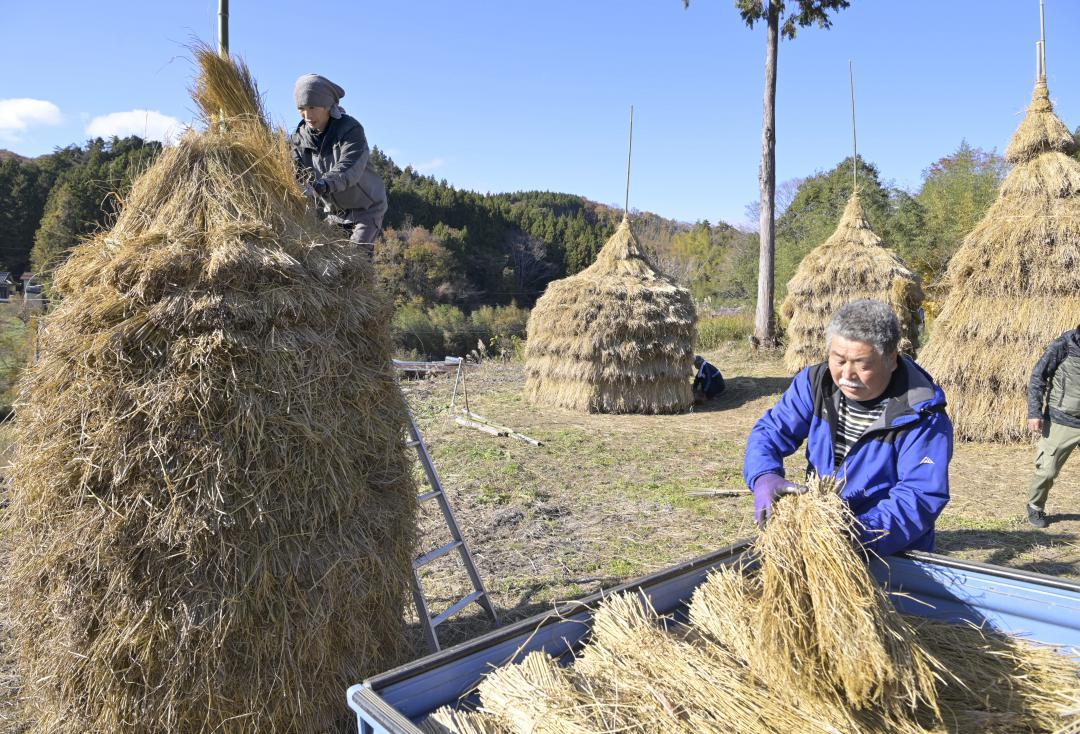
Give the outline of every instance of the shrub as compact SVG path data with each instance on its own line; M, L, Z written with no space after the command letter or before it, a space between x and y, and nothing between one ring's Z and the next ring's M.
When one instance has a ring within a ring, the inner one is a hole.
M699 320L697 326L697 340L694 349L699 352L715 349L725 342L738 341L743 341L753 334L754 328L753 314L746 311L711 316Z

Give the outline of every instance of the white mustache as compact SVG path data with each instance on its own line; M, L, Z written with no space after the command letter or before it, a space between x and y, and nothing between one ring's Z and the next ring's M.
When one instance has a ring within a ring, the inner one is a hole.
M856 389L861 388L866 386L862 383L857 381L850 381L842 378L839 382L839 386L846 387Z

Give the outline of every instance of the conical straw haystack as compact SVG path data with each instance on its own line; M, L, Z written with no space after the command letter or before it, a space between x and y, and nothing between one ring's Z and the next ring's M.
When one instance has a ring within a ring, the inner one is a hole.
M891 305L901 324L901 350L912 355L918 344L918 312L924 297L918 278L895 253L888 249L870 227L857 192L850 198L835 232L824 243L805 255L788 286L788 294L781 307L781 317L786 321L787 345L784 358L785 366L793 373L826 359L825 330L832 315L841 306L857 299L876 299Z
M1066 124L1054 114L1045 81L1036 84L1031 106L1006 151L1006 160L1014 166L1001 186L999 196L951 260L947 274L949 291L920 360L946 392L957 437L971 440L1016 441L1026 437L1026 389L1031 370L1050 341L1080 323L1080 163L1068 155L1075 146Z
M674 413L690 408L695 309L689 292L654 269L633 234L626 217L589 268L575 275L550 284L529 318L526 357L526 394L531 402L582 411L608 413Z
M403 608L415 532L415 495L403 442L404 406L390 367L389 313L364 254L313 218L295 181L284 138L268 128L247 69L203 49L195 97L210 123L205 133L190 132L137 180L114 227L79 246L54 278L62 299L44 323L40 360L27 370L18 407L18 450L10 474L2 531L7 563L2 588L21 688L21 713L27 732L319 732L347 730L350 717L341 700L346 686L394 662L401 641Z

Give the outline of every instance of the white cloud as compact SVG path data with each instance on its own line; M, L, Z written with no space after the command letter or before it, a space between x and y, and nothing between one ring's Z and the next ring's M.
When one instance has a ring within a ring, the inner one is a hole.
M27 98L15 98L13 99L0 99L0 138L11 140L16 139L20 133L33 126L50 125L56 125L62 123L62 116L59 107L50 101Z
M86 126L86 133L92 137L108 138L113 136L122 137L135 135L147 140L156 140L165 143L174 143L186 127L177 119L157 111L137 109L123 112L115 112L93 118Z
M434 158L432 160L413 165L413 169L421 173L429 173L445 165L446 161L442 158Z

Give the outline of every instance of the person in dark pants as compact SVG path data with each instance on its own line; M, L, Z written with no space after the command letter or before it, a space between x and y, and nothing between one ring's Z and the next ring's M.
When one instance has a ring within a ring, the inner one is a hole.
M724 379L719 369L697 354L694 358L694 366L697 371L693 382L692 389L695 402L702 402L713 399L725 389Z
M1041 529L1048 526L1045 507L1049 492L1063 465L1080 441L1080 325L1075 330L1067 331L1052 342L1034 368L1030 379L1028 393L1028 426L1031 431L1042 436L1035 457L1035 468L1029 491L1027 511L1030 524Z
M302 118L290 140L292 156L306 194L315 201L324 219L343 228L354 242L373 255L375 243L382 230L382 222L387 209L387 197L382 179L369 165L371 153L363 128L357 120L345 113L338 103L346 93L341 87L320 75L306 73L297 80L294 89L295 102Z

